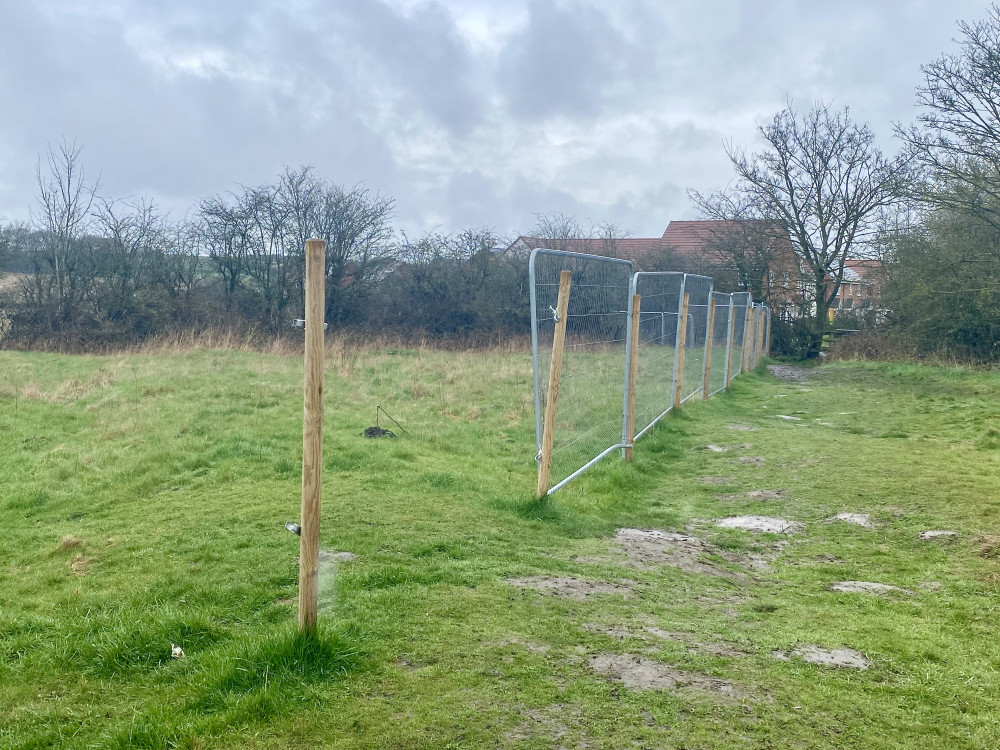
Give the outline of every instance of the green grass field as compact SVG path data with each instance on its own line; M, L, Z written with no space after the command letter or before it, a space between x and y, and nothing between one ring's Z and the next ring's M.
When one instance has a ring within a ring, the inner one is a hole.
M356 557L324 566L320 635L307 641L294 634L298 539L282 527L298 517L302 403L300 358L247 352L199 350L101 357L0 352L0 747L25 748L907 748L996 748L1000 743L1000 409L1000 375L906 365L837 364L811 370L806 382L784 382L762 371L741 376L729 392L674 412L636 446L633 465L612 457L543 503L536 501L530 358L525 353L337 350L327 365L323 549ZM683 533L683 551L636 559L614 537L620 527ZM750 513L802 522L795 535L759 534L715 527L713 520ZM864 670L807 664L795 653L806 646L856 649L871 665ZM407 430L398 439L366 440L378 404ZM900 588L883 594L839 593L829 587L839 581L879 582ZM869 514L873 529L828 519L842 512ZM954 530L958 535L921 542L925 530ZM183 647L185 659L171 659L171 643Z

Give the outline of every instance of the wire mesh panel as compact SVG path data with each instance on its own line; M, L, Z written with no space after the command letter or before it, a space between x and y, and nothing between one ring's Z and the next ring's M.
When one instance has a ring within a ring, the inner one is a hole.
M713 329L713 342L709 383L709 395L714 395L725 388L726 372L726 358L729 340L732 296L728 294L713 291L711 297L715 304L715 313Z
M635 436L640 437L671 408L673 397L673 381L675 369L675 350L685 274L677 272L648 273L639 271L634 278L633 293L640 295L639 346L636 356L637 368L635 403Z
M713 281L710 277L687 274L684 281L684 292L689 298L687 325L685 333L685 351L681 398L682 402L702 393L710 300L712 291Z
M543 437L543 422L548 396L548 383L560 277L562 270L569 270L572 274L566 325L565 343L554 431L550 492L622 445L623 401L626 373L626 353L632 272L632 262L612 258L538 249L532 252L529 265L536 428L536 441L540 454Z
M733 315L735 322L731 358L731 378L743 371L743 362L745 347L744 337L746 330L747 315L752 305L752 295L748 292L733 293Z

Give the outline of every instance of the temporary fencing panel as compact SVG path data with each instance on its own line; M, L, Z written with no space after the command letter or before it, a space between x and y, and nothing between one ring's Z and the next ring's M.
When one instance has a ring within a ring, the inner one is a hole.
M565 252L537 249L530 254L529 269L537 447L541 458L543 439L543 418L549 396L548 383L561 272L567 270L572 273L566 322L565 339L554 423L551 469L552 492L617 448L622 448L623 398L626 376L626 351L633 266L630 261Z
M677 403L724 390L729 380L755 363L765 349L771 314L765 305L754 306L750 293L714 293L712 278L676 272L634 273L630 261L544 249L532 250L529 266L537 456L540 461L539 494L555 491L618 448L631 458L631 444L645 433ZM560 276L569 271L567 315L559 321ZM552 368L554 344L562 367ZM632 296L639 295L637 317L633 315ZM684 332L684 349L679 349L679 336Z
M638 368L635 396L635 426L636 438L640 437L671 408L674 394L675 356L679 317L681 313L684 279L684 273L652 273L640 272L635 274L633 282L633 293L640 295L639 348L634 358Z
M713 291L711 297L715 303L712 342L711 367L708 382L708 396L713 395L725 389L726 379L727 354L729 345L732 299L732 295Z
M752 295L748 292L738 292L732 294L734 307L733 312L735 322L731 356L732 368L731 377L734 377L744 371L745 344L750 342L744 341L747 331L748 314L752 314Z
M684 282L684 292L688 297L688 310L685 334L685 355L683 359L683 376L680 395L682 403L691 398L702 395L710 300L712 291L713 281L710 277L686 274Z

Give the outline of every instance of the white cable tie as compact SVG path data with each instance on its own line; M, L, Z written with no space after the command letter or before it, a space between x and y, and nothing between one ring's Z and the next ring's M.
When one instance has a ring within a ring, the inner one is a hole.
M556 310L550 304L549 309L553 315L554 322L558 323L559 321L559 316Z

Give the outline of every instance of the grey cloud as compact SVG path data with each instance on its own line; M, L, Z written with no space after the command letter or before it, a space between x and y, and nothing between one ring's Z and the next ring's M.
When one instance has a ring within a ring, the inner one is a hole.
M626 46L623 38L605 14L589 6L565 7L551 0L535 0L531 3L528 25L509 41L499 60L498 84L513 114L526 119L539 119L551 116L575 117L595 115L600 112L610 88L627 67L622 51Z

